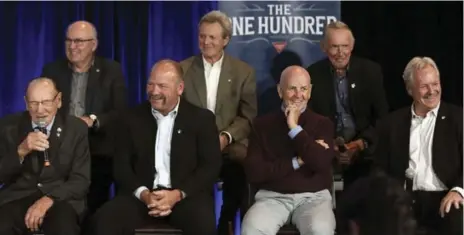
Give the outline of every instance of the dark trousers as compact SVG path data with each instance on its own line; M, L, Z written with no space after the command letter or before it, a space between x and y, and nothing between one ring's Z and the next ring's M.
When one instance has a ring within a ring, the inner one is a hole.
M434 232L427 234L446 235L463 235L463 213L462 204L458 210L452 205L449 213L445 214L444 218L441 218L439 211L441 201L445 196L448 192L415 191L412 193L414 201L413 206L415 217L419 227L425 228Z
M184 235L213 235L216 233L214 207L214 201L211 194L197 195L193 197L187 197L174 206L170 215L164 218L157 218L149 216L147 206L133 195L118 195L112 200L101 207L92 218L89 230L86 235L90 234L99 235L133 235L136 228L142 227L150 224L154 224L162 222L166 222L174 227L182 230Z
M46 235L80 235L79 217L73 207L65 201L55 201L52 207L47 212L42 223L41 228ZM39 199L43 196L38 192L32 195L0 206L0 235L18 235L27 234L28 230L25 223L25 216L30 206L34 204Z
M365 158L361 156L360 156L352 160L351 165L343 166L343 176L344 190L347 190L352 183L361 178L369 176L371 170L372 164L372 159Z
M236 214L238 209L243 205L242 201L243 201L247 186L246 183L246 179L243 167L240 163L233 161L228 158L225 158L221 171L221 175L220 176L223 181L222 192L223 199L223 204L221 210L218 227L218 234L223 235L229 234L229 222L234 223ZM243 212L242 215L243 219Z
M110 187L113 182L112 169L112 159L104 156L92 155L91 160L91 183L87 197L88 212L90 216L95 213L100 207L110 199Z

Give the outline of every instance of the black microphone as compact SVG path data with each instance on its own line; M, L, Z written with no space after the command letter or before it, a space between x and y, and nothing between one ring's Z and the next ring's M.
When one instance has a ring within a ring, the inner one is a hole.
M335 140L335 144L338 148L338 150L341 154L342 153L346 152L345 141L343 137L337 137Z
M38 121L38 126L40 131L46 135L48 134L47 132L46 125L46 121L42 119ZM44 166L50 166L50 160L49 162L48 152L46 148L43 152L44 154Z

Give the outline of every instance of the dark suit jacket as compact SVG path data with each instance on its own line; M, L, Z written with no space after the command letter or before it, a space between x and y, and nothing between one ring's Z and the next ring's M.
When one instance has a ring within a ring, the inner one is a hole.
M284 112L280 110L256 118L254 122L244 166L248 180L259 188L285 193L315 192L325 189L329 189L332 183L332 171L331 164L334 155L333 146L333 125L329 119L307 109L301 114L298 123L304 129L292 139L288 135L289 130ZM292 157L300 156L305 163L300 169L294 170L292 163ZM315 142L322 139L327 145L327 149Z
M244 140L248 137L252 120L257 114L257 106L256 83L255 70L244 62L226 54L224 55L221 72L219 80L215 112L216 116L216 123L219 131L226 131L230 133L234 141L241 142L245 144ZM184 73L185 88L183 96L189 102L199 107L207 108L207 94L204 70L203 60L201 55L197 55L180 62Z
M386 115L389 110L383 86L383 78L380 66L376 63L366 59L352 56L350 62L349 69L347 76L349 83L348 91L349 100L356 127L356 134L355 139L364 138L371 146L375 137L375 132L374 128L376 120ZM331 71L332 65L328 59L324 59L308 67L308 71L310 75L313 86L311 98L308 104L313 111L329 118L336 124L336 105L335 96L334 77Z
M100 127L97 129L90 129L89 135L90 147L92 155L112 156L114 150L113 145L113 141L111 132L114 127L114 119L118 112L119 112L127 107L127 98L125 81L120 64L112 60L100 57L95 57L93 66L90 68L87 86L85 106L86 111L86 115L95 114L98 118ZM41 76L50 78L55 81L56 85L63 95L63 103L60 112L66 116L69 112L69 107L71 91L72 74L72 70L67 59L61 59L44 66Z
M215 116L208 110L199 108L181 99L174 125L172 135L170 161L171 183L172 188L180 189L190 197L206 193L211 194L214 185L219 175L221 163L221 155L217 128L215 124ZM144 186L152 190L156 172L155 165L155 148L157 128L157 123L151 112L151 106L149 102L145 102L132 109L123 116L118 136L117 150L114 162L114 176L122 193L133 194L138 187Z
M457 186L463 188L463 112L462 108L446 103L442 101L439 109L433 138L432 155L432 167L438 178L450 189ZM405 172L409 165L409 144L411 120L412 116L411 111L411 106L397 110L379 121L377 127L379 140L375 152L375 168L385 171L387 174L403 183L406 179Z
M39 190L44 194L52 195L57 200L69 202L80 215L85 210L85 200L90 182L90 159L87 128L84 122L75 117L57 115L53 124L49 138L50 146L48 153L51 165L47 167L43 166L43 160L39 160L36 152L32 152L24 158L23 164L20 163L17 151L18 146L27 136L32 131L32 125L30 117L27 112L5 116L0 122L0 183L5 184L0 190L0 205L29 196Z

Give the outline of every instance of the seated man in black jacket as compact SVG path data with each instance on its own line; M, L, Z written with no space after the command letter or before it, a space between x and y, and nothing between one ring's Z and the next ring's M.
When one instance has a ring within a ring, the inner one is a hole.
M87 132L87 127L83 121L73 116L61 115L56 112L61 106L61 92L58 92L52 80L45 78L39 78L30 82L25 99L28 111L8 116L0 120L0 184L4 184L0 191L0 235L21 235L27 230L36 231L42 228L46 235L80 235L79 221L85 210L85 198L90 182L90 159Z
M194 106L180 97L184 87L181 68L179 64L170 60L162 60L153 66L147 86L148 101L141 104L126 113L119 128L117 149L114 164L115 178L120 190L114 199L101 207L96 214L91 227L96 235L132 235L136 228L149 224L155 224L162 220L182 230L184 235L215 235L215 225L213 187L218 177L221 164L221 154L217 128L215 122L215 116L211 111Z

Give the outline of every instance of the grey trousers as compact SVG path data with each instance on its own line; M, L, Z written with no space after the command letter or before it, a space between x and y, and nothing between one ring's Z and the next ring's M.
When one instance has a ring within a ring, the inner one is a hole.
M264 190L259 190L255 196L255 202L247 212L243 220L241 234L244 235L275 235L283 225L290 223L294 224L302 235L333 235L335 230L336 223L334 214L332 208L332 197L329 191L325 190L313 193L285 194Z

